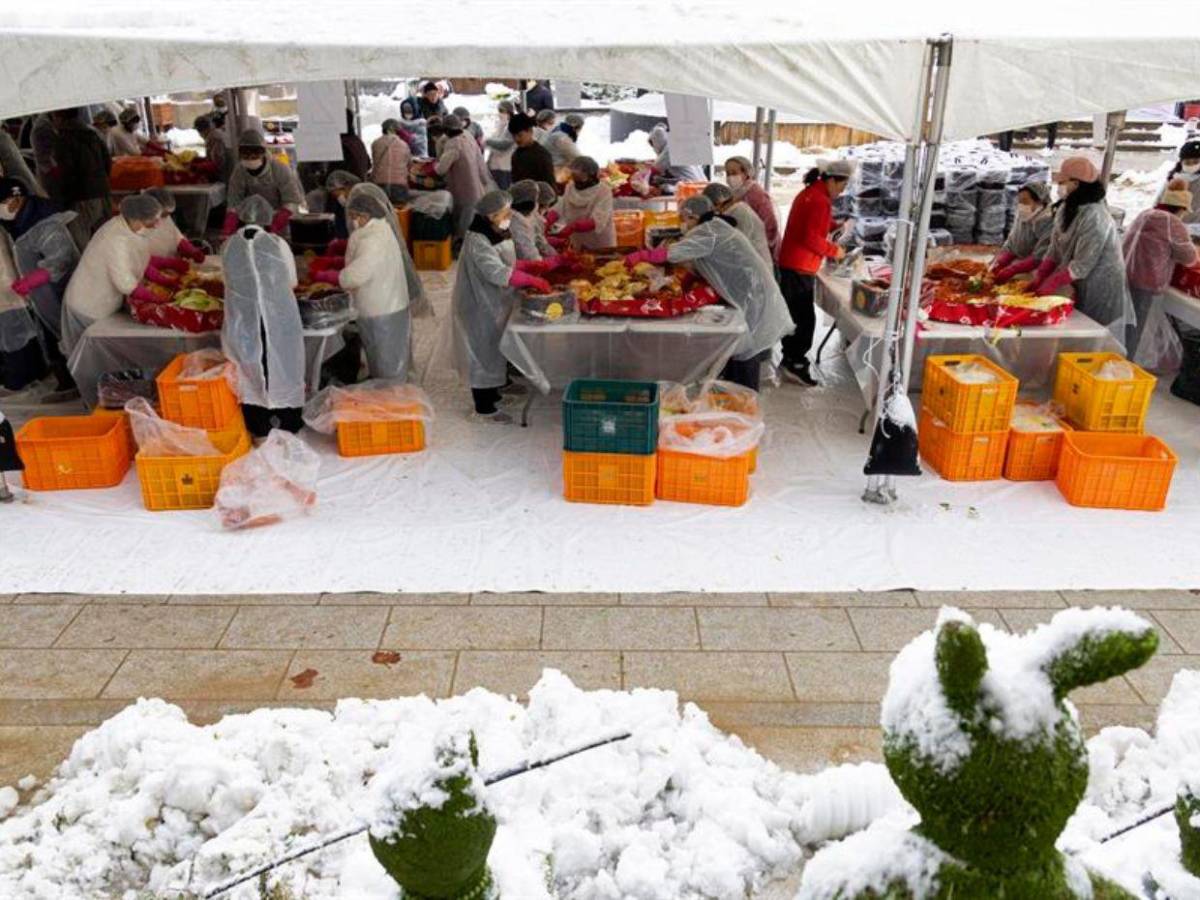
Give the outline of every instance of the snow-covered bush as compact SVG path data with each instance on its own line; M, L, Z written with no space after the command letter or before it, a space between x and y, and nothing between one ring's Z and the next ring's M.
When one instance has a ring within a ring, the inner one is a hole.
M805 900L945 900L968 897L1123 900L1131 895L1066 859L1054 843L1087 789L1088 757L1074 708L1065 700L1069 691L1105 680L1142 665L1157 648L1157 634L1143 619L1122 610L1066 610L1033 632L1017 637L975 622L958 610L943 609L936 628L912 641L894 660L882 712L885 763L901 792L920 815L920 824L908 831L890 819L818 854L807 867L799 896Z
M1189 783L1180 788L1175 810L1175 817L1179 830L1181 849L1181 860L1185 869L1193 875L1200 876L1200 794L1196 789L1200 786Z

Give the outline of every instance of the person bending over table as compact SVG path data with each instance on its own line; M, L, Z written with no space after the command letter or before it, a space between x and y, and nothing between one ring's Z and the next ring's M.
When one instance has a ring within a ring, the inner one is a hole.
M511 191L513 216L510 228L517 258L524 260L540 260L552 258L556 255L545 234L545 224L538 211L539 183L526 179L512 185Z
M634 252L625 257L626 265L632 267L643 262L659 265L670 263L691 265L726 302L743 313L748 331L739 341L721 377L754 390L759 388L761 363L768 358L774 345L795 328L771 267L730 220L717 215L710 200L701 195L687 198L679 205L683 238L672 244Z
M133 194L122 199L119 214L101 226L85 249L67 287L64 297L62 328L63 351L69 358L79 340L90 325L119 311L127 295L156 301L160 299L149 293L142 295L141 280L146 277L169 288L178 287L176 273L148 268L151 255L149 237L161 221L162 207L154 197L146 194Z
M305 398L305 354L299 308L293 292L298 280L292 250L282 238L266 230L276 213L261 195L246 198L235 212L245 224L228 239L221 252L225 285L224 316L221 340L223 354L237 366L238 391L247 428L255 438L265 438L274 427L295 433L303 427L302 410Z
M182 273L188 271L184 259L202 263L205 258L205 253L186 238L181 232L174 221L172 215L176 208L176 198L172 193L160 187L146 189L143 193L155 198L163 208L159 225L150 234L151 265L159 269L172 268Z
M241 133L238 142L239 164L233 168L227 188L227 211L221 237L229 237L238 226L237 208L248 196L261 196L275 211L270 227L271 234L279 234L285 229L291 216L298 212L304 201L303 189L296 175L288 165L269 156L263 135L251 129Z
M1001 250L996 256L991 266L995 283L1000 284L1006 283L1018 274L1035 271L1049 250L1055 210L1050 206L1050 186L1044 182L1028 181L1018 190L1016 216L1012 229Z
M725 184L714 181L706 186L703 193L712 203L719 214L734 220L738 231L746 236L759 254L770 266L774 267L774 259L763 222L748 204L738 199L732 189Z
M592 157L579 156L570 165L571 179L557 205L546 217L547 224L552 227L560 220L566 224L549 242L554 246L564 246L569 242L571 249L588 250L611 248L617 243L613 215L613 198L611 186L599 179L599 166Z

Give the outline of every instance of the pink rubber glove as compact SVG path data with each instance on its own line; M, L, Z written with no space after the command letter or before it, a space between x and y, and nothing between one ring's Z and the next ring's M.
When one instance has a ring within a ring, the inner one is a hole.
M339 270L345 267L345 257L325 255L314 258L309 265L309 271Z
M50 282L51 278L50 272L43 268L37 268L26 275L13 281L11 285L11 290L23 297L27 296L33 290Z
M166 303L170 302L170 298L165 299L159 296L142 285L138 285L128 296L132 299L153 303Z
M291 211L285 207L277 210L273 217L269 230L273 234L281 234L288 224L292 215Z
M575 220L569 227L573 233L583 233L594 232L596 228L595 221L589 217L586 217Z
M183 260L176 257L168 257L152 256L150 260L150 266L164 272L169 270L183 274L187 272L189 268L188 264Z
M1036 292L1038 296L1055 296L1064 295L1063 291L1071 286L1072 280L1069 267L1064 266L1040 282Z
M555 235L553 236L548 236L547 239L548 243L556 250L561 250L567 246L567 238Z
M315 282L328 284L336 287L340 287L340 276L339 272L331 270L318 271L311 279Z
M1047 258L1040 262L1037 268L1034 276L1029 283L1028 287L1031 292L1035 290L1040 286L1041 282L1053 272L1057 265L1054 260Z
M544 274L550 270L547 262L542 260L517 260L515 264L515 268L522 272L538 275Z
M222 239L227 238L233 234L237 229L239 221L236 211L232 210L228 210L224 218L221 233Z
M568 260L566 256L556 254L542 261L547 265L546 271L549 272L555 271L567 264Z
M344 256L348 246L348 240L338 238L331 241L325 249L325 256Z
M1031 256L1016 261L995 273L994 280L997 284L1002 284L1010 280L1016 275L1034 271L1038 266L1040 262L1036 257Z
M560 217L558 212L552 209L546 213L544 219L546 227L549 228L556 224Z
M172 289L179 288L178 276L173 273L169 274L165 271L160 270L151 265L145 270L144 277L147 281Z
M996 273L1000 272L1008 266L1015 258L1015 254L1003 249L996 256L991 265L991 270Z
M532 289L544 292L551 292L551 285L546 280L529 273L524 272L514 267L513 271L508 282L510 286L517 288L525 288Z
M638 264L644 262L659 265L666 263L668 260L668 248L664 244L654 248L638 250L625 256L624 260L625 264L628 268L632 268Z
M177 252L180 256L191 260L197 263L202 263L205 259L205 253L193 244L188 239L182 238L177 246Z

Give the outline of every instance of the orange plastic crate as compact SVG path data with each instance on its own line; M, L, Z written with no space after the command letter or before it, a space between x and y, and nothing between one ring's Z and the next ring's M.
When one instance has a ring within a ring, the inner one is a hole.
M215 456L150 456L142 452L137 453L136 464L145 508L152 511L202 509L212 507L220 482L221 471L230 463L249 452L251 445L250 437L240 416L233 424L225 429L208 431L210 439L220 454Z
M656 454L641 455L598 453L587 453L563 451L564 496L569 501L602 504L650 505L655 495Z
M186 355L182 354L173 359L156 378L159 401L163 418L187 426L209 430L229 427L235 421L240 421L240 405L237 397L224 377L208 379L184 379L179 376Z
M1106 362L1125 359L1118 353L1059 353L1054 388L1054 400L1065 409L1068 420L1077 428L1088 431L1140 433L1144 430L1144 422L1156 384L1156 378L1133 364L1134 378L1128 381L1102 380L1095 375Z
M423 241L417 240L412 242L412 254L416 268L422 270L442 271L450 268L452 263L451 239L447 238L440 241Z
M1057 472L1062 447L1064 431L1070 430L1069 424L1059 421L1062 431L1022 430L1015 423L1010 431L1003 473L1004 479L1016 481L1054 480ZM1018 403L1018 409L1024 404Z
M411 210L407 207L396 206L394 209L400 231L406 243L411 244L410 232L411 224Z
M714 458L659 449L658 456L655 495L658 499L711 505L740 506L748 499L751 452L729 458Z
M423 420L409 420L342 422L337 423L337 441L339 456L350 457L417 452L425 449L425 434Z
M1019 383L1017 379L984 357L973 355L939 355L926 358L922 391L922 405L947 427L957 434L1004 431L1009 428ZM997 375L997 382L976 384L961 382L954 377L955 370L975 363Z
M27 489L39 491L103 488L115 486L123 480L132 460L131 447L126 437L125 426L116 418L85 416L36 418L26 423L16 434L16 447L24 466L24 484Z
M107 409L98 407L90 413L94 417L116 420L120 422L127 449L129 460L133 459L137 448L128 414L122 409Z
M1156 437L1134 434L1096 433L1075 431L1065 433L1056 481L1059 490L1069 503L1076 506L1158 511L1164 508L1177 459L1168 446Z
M621 247L630 247L641 248L644 243L644 233L643 216L640 211L626 211L618 210L613 213L613 219L616 236L616 246Z
M643 230L655 227L674 228L678 228L681 223L680 216L677 210L653 211L655 210L642 210Z
M677 201L681 202L690 197L702 194L708 183L706 182L681 182L676 185L675 197Z
M918 428L918 441L921 456L943 479L953 481L998 480L1002 474L1009 431L958 434L936 419L928 409L922 407Z

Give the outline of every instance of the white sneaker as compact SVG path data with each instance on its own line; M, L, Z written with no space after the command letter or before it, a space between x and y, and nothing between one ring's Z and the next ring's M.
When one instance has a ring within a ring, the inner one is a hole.
M473 413L472 418L477 421L495 424L512 424L515 420L505 412L497 410L496 412L489 414Z

